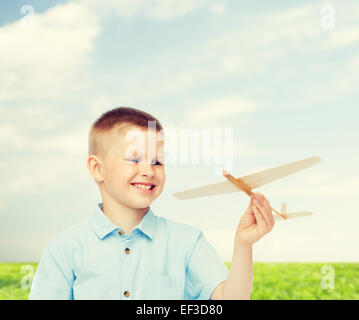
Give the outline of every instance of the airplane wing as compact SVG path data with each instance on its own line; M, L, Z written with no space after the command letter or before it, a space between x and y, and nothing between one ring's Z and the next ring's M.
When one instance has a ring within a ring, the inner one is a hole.
M312 213L310 212L305 211L303 212L287 213L283 215L288 219L300 217L312 215ZM286 221L281 217L277 215L274 215L275 222L276 221Z
M273 181L280 179L317 164L323 161L319 156L315 156L276 167L238 178L252 189L257 188ZM182 200L200 197L204 197L242 191L232 183L227 181L216 183L173 193L176 198Z

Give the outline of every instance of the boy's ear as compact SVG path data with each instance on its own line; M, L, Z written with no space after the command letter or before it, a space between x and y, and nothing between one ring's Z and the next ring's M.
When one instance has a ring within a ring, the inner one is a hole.
M103 181L102 167L102 163L100 159L97 156L93 155L89 155L87 161L87 167L91 176L95 179L97 183Z

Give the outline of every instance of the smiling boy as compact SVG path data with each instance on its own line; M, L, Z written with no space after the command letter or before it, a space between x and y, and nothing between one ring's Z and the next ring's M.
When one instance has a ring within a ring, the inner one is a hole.
M89 155L87 161L88 170L98 186L101 194L102 202L96 205L92 217L69 228L51 240L46 247L36 272L30 294L31 299L249 299L252 285L252 245L273 228L274 222L269 203L263 195L256 193L251 199L249 206L240 220L235 235L231 270L229 271L199 228L177 222L155 215L149 206L162 192L165 184L164 147L162 126L158 120L149 114L133 108L120 107L106 112L92 125L89 136Z

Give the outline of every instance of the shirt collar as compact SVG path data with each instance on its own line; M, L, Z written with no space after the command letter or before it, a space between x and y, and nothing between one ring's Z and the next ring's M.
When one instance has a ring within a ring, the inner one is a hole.
M91 222L93 229L98 237L102 240L109 234L116 230L122 229L121 228L112 223L104 213L103 213L102 209L103 203L98 203L91 219ZM152 240L154 235L155 227L155 216L150 207L138 225L133 228L131 234L137 229L143 233Z

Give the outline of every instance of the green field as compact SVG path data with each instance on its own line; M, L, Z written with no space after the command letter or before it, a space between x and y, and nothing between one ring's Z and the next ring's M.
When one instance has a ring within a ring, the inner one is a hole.
M290 300L336 299L355 300L359 300L359 263L254 263L254 281L251 299L258 300L258 299L267 300L271 299ZM28 299L29 289L21 289L21 280L24 287L29 286L29 281L24 281L30 278L31 272L25 265L32 266L35 271L37 263L0 263L0 300L8 299L13 300L19 300ZM225 264L230 268L230 263Z

